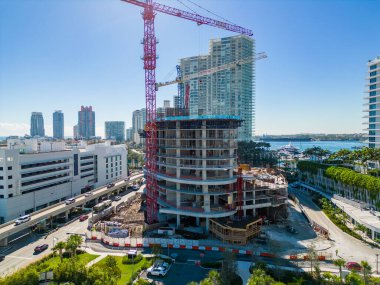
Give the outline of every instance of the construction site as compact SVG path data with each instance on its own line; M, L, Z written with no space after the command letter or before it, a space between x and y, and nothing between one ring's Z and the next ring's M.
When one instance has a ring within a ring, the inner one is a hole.
M243 245L259 233L261 224L269 220L282 220L287 218L287 184L285 178L271 170L242 168L238 166L237 149L237 139L251 139L253 134L254 90L254 64L256 60L267 57L264 53L255 55L253 35L252 31L234 24L214 19L153 2L154 1L122 0L127 3L143 7L144 39L143 37L146 103L146 124L140 135L145 139L145 151L146 201L142 202L140 197L115 213L111 220L132 232L139 232L144 218L145 227L150 229L162 226L166 226L206 235L212 235L224 241ZM207 25L237 33L237 36L210 41L210 50L208 55L181 60L181 64L177 68L177 79L160 84L156 80L156 47L157 43L154 20L157 12L163 13L195 22L199 25ZM160 87L178 83L178 101L173 108L168 108L165 113L157 112L156 101L156 93ZM144 203L145 217L141 212L141 204Z

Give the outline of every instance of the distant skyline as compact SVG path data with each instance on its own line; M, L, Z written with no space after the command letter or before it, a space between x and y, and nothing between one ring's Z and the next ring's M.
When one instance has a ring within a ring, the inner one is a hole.
M92 105L96 113L96 135L104 137L104 121L125 121L128 129L132 124L132 110L145 108L144 77L141 58L143 51L140 42L143 35L143 22L139 8L118 0L70 0L66 1L30 0L2 0L0 4L0 136L29 134L31 112L43 112L46 135L53 136L53 112L58 109L65 113L65 136L72 136L74 126L77 122L77 113L81 105ZM265 51L269 57L256 63L256 135L268 134L321 133L361 133L363 128L363 102L367 72L367 61L380 55L380 38L378 34L378 14L380 2L373 0L356 1L350 0L249 0L196 0L195 2L239 25L253 30L257 52ZM175 78L175 66L180 58L207 53L209 39L230 36L234 33L205 26L198 26L192 22L158 13L156 17L156 34L160 42L157 47L158 56L157 81L166 81ZM162 106L164 100L172 100L177 91L177 85L161 88L157 94L157 107ZM188 11L182 4L174 0L156 1ZM184 0L185 4L204 16L215 17Z

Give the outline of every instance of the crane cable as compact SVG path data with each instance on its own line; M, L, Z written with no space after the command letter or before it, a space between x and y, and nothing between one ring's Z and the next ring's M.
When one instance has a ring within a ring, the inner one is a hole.
M205 8L194 2L190 0L187 0L187 1L200 8L213 15L231 24L236 25L227 19ZM180 0L176 0L178 1Z

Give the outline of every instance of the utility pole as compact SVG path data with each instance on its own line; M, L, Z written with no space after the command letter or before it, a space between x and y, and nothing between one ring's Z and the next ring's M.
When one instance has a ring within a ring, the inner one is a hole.
M376 254L376 273L379 274L378 267L378 260L379 254Z

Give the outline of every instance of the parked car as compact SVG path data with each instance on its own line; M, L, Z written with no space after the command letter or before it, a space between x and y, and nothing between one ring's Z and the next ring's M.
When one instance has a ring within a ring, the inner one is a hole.
M81 215L79 219L81 222L82 222L88 219L89 216L87 215Z
M162 277L166 275L170 268L170 266L167 262L163 262L161 259L161 261L157 261L149 268L147 270L148 275L152 275Z
M360 271L362 270L362 266L356 262L349 262L346 264L346 268L350 270L356 271Z
M115 186L115 183L109 183L107 186L107 188L110 188Z
M132 190L139 190L139 186L136 184L132 186Z
M20 217L15 221L15 225L19 225L26 222L31 220L31 219L30 215L25 215Z
M66 205L67 205L71 204L75 202L75 198L70 198L65 201Z
M48 244L44 244L40 245L36 247L35 247L34 251L37 253L41 252L47 249L48 248Z
M92 196L94 194L91 192L87 192L83 195L86 197Z
M118 201L122 199L121 198L120 196L115 196L114 199L114 201Z
M128 177L123 180L126 182L127 182L131 179Z

